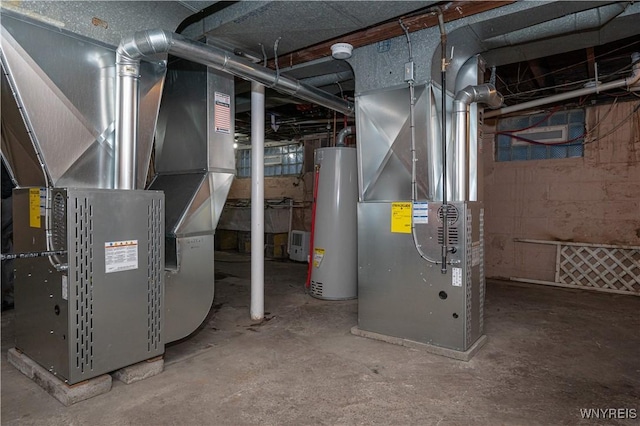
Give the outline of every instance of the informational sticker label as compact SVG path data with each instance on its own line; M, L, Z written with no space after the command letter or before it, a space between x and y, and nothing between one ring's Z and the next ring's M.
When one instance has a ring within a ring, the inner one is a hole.
M391 206L391 233L411 233L412 207L411 202L394 202Z
M131 240L127 241L105 242L105 272L110 273L138 269L138 240Z
M40 188L40 215L43 216L45 215L46 211L47 190L46 188L45 188Z
M215 132L228 134L230 133L231 125L230 99L230 95L218 92L215 92L214 121Z
M204 242L204 238L202 237L188 237L190 238L185 238L184 241L186 247L191 250L195 250L200 249L202 245Z
M428 224L428 202L413 202L413 220L414 224Z
M478 241L472 243L472 267L476 266L480 264L480 241Z
M452 286L461 287L462 285L462 268L460 268L452 267Z
M313 260L313 266L317 268L319 267L322 262L323 259L325 254L325 249L321 248L316 248L314 249Z
M68 300L68 278L66 275L62 275L62 287L61 292L63 301L64 300Z
M33 228L41 228L41 219L40 188L29 188L29 226Z

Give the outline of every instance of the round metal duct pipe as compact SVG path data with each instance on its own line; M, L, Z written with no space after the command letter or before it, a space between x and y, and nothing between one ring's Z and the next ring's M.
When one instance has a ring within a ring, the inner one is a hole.
M166 53L223 71L238 77L257 82L275 90L328 108L350 116L354 114L354 107L352 103L292 78L284 76L274 70L255 64L248 60L238 57L229 51L188 39L178 34L159 29L138 32L123 39L117 49L116 56L117 85L116 98L115 177L115 189L135 189L136 175L136 157L135 152L138 109L138 84L140 59L154 55Z

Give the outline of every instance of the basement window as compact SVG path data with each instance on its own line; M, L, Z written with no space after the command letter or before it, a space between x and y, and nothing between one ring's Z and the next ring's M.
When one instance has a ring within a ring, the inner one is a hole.
M304 159L304 145L295 143L297 144L293 144L265 147L264 152L264 172L265 176L277 176L298 175L301 173ZM251 177L251 148L246 149L238 149L236 155L237 177Z
M547 113L513 117L502 119L498 121L495 159L500 162L507 161L538 160L583 157L584 153L585 115L584 108L564 111L554 111Z

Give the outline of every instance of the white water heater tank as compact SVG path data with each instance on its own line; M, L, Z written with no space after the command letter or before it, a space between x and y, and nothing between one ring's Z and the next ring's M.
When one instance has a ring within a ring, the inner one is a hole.
M310 293L313 297L330 300L341 300L357 298L357 199L358 195L356 149L351 147L318 148L315 152L315 165L320 168L316 174L318 179L315 220L312 251L310 255L312 264L311 269Z

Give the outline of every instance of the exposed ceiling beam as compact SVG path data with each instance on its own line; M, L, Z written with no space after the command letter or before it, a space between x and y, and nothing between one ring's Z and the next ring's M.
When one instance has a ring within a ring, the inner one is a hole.
M593 80L596 76L595 75L595 58L594 47L589 47L586 49L587 61L587 69L588 77Z
M549 70L542 64L540 59L533 59L528 61L529 67L539 88L543 88L548 84L545 77L549 74Z
M397 21L392 21L366 29L358 31L342 36L284 55L279 59L280 63L291 66L328 56L330 56L330 45L339 42L349 43L355 47L360 47L403 35L404 33ZM443 13L445 23L511 4L515 1L453 1ZM409 15L401 18L409 30L413 32L438 25L438 19L432 12L415 15ZM268 63L268 67L274 67L273 59Z
M188 8L196 13L188 17L177 27L175 32L180 33L191 24L204 20L206 17L221 11L224 9L239 2L237 1L202 1L202 6L208 5L206 7L196 8L183 1L179 1L178 3Z

